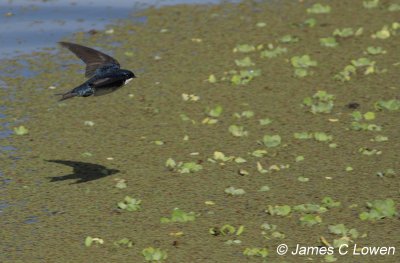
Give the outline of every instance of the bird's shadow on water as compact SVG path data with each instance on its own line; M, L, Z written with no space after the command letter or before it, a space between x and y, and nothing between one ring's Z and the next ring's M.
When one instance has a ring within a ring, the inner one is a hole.
M73 169L72 173L60 176L56 176L48 177L50 180L50 182L55 182L67 180L77 180L70 184L82 183L99 179L103 178L117 173L121 171L117 169L110 169L102 165L83 162L76 161L60 160L44 160L50 162L61 164L72 167Z

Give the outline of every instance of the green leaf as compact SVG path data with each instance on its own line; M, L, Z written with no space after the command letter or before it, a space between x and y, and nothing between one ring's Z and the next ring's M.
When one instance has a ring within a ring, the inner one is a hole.
M166 259L167 257L167 252L162 250L158 248L149 247L142 250L142 254L144 257L146 261L162 261Z
M388 11L393 12L400 11L400 4L396 3L393 3L389 5L388 10Z
M211 74L208 79L209 83L216 83L217 81L217 79L214 74Z
M355 34L353 29L351 28L344 28L340 29L335 29L333 33L333 36L338 36L344 38L352 36Z
M371 202L367 202L367 206L369 210L368 212L364 212L360 214L360 219L363 220L377 220L385 218L392 218L398 215L394 201L391 199L386 199L384 200L375 200Z
M242 195L246 193L243 189L240 188L236 189L237 188L230 186L232 187L227 188L224 190L225 192L226 193L233 196L240 195Z
M375 108L379 110L386 109L384 110L395 111L400 110L400 100L394 99L390 100L380 100L375 103Z
M183 174L186 173L192 173L200 171L203 168L202 165L198 164L194 162L187 162L180 165L179 166L178 171Z
M367 0L363 1L363 4L364 8L370 9L375 8L379 6L379 0Z
M129 196L126 196L123 201L117 203L118 208L123 209L121 210L132 211L137 211L141 209L141 201L140 199L136 199Z
M313 133L307 132L297 132L299 133L294 133L294 137L297 139L302 139L300 140L309 139L313 138Z
M326 38L320 38L320 43L322 46L329 47L337 47L338 45L338 43L334 37L328 37Z
M259 124L263 126L267 125L273 122L272 121L272 120L268 118L264 118L266 119L259 119Z
M265 50L260 53L260 57L263 58L274 58L285 53L287 53L287 48L282 48L278 46L279 47L274 48L270 48L267 50Z
M175 208L172 213L171 218L168 218L164 217L160 219L161 223L180 222L180 223L194 221L196 218L194 212L183 212L185 211L178 209L180 208Z
M286 35L282 37L279 40L279 42L284 43L295 43L299 41L298 37L290 35Z
M314 134L314 138L318 141L324 142L327 141L332 141L333 138L332 135L329 135L323 132L315 132Z
M218 105L213 108L207 108L206 111L208 116L212 117L217 118L222 114L223 110L222 106Z
M251 60L250 57L246 57L242 59L239 59L235 60L236 65L240 67L247 67L255 65Z
M268 256L268 250L265 248L245 248L243 254L247 256L254 256L264 258Z
M267 210L265 211L267 212L271 215L286 216L288 216L291 212L291 207L287 205L278 206L280 205L274 206L269 205Z
M248 134L248 132L244 130L244 127L243 126L231 125L230 125L228 129L231 134L236 137L240 137L247 136Z
M244 44L240 44L238 45L234 48L233 52L239 52L246 53L251 52L256 50L255 46L254 45Z
M14 133L17 135L25 135L29 133L28 129L21 125L22 126L14 127Z
M281 139L280 135L265 135L262 141L265 146L270 148L271 147L275 147L281 144Z
M300 219L301 224L304 225L308 226L312 226L316 224L318 224L322 222L322 218L318 215L307 214L303 216Z
M307 9L307 13L314 14L326 14L331 12L331 7L328 5L324 5L317 3L316 2L313 6Z

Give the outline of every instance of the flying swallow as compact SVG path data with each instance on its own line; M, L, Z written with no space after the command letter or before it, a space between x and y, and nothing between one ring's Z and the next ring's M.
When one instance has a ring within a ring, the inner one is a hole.
M63 42L59 42L60 45L67 48L72 52L86 64L85 76L89 79L79 86L65 93L55 95L62 95L60 101L75 97L87 97L92 95L97 96L107 94L120 88L126 84L135 77L134 73L129 70L121 69L118 61L110 56L94 49L73 43Z

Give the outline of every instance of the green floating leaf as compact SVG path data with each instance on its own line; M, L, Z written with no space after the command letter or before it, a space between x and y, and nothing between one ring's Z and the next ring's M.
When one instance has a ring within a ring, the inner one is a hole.
M226 188L224 191L226 193L233 196L240 195L242 195L246 193L243 189L240 188L236 189L236 188L231 186L231 187Z
M171 218L162 217L160 221L163 223L180 222L180 223L184 222L188 222L193 221L196 219L196 214L195 216L194 212L183 212L185 211L178 209L180 208L175 208L172 213Z
M308 182L310 179L306 177L300 176L296 179L298 179L298 181L303 182Z
M375 107L377 110L381 110L383 109L391 111L395 111L400 110L400 100L394 99L390 100L386 100L388 101L382 100L380 100L375 103Z
M133 241L129 240L131 239L125 238L123 238L119 240L115 242L114 241L114 245L120 247L125 247L129 248L133 246Z
M94 238L89 236L88 235L85 239L84 243L86 247L90 247L91 246L95 243L100 245L104 244L104 240L100 238Z
M274 58L282 54L287 53L287 48L282 48L278 46L279 47L273 48L271 45L268 50L264 50L260 53L260 57L263 58Z
M244 127L243 126L231 125L230 125L228 129L231 134L236 137L240 137L247 136L248 134L248 132L244 130Z
M129 196L126 196L124 199L124 201L118 202L117 207L123 210L130 211L137 211L141 209L141 201L140 199L136 199Z
M323 142L330 141L334 140L332 135L329 135L323 132L315 132L314 135L315 140Z
M294 211L304 213L324 213L328 211L328 210L326 207L318 205L319 204L299 204L301 205L294 206L293 209Z
M287 216L291 213L291 209L292 210L290 206L286 205L278 206L280 205L274 206L269 205L267 210L265 211L271 215L286 216Z
M386 54L387 52L381 47L376 47L371 46L367 47L366 53L371 55Z
M167 259L167 252L158 248L149 247L142 250L142 254L144 257L146 261L162 261L166 259Z
M317 20L314 18L310 18L306 19L303 23L305 25L309 27L313 27L317 24Z
M282 37L279 40L279 42L284 43L295 43L299 41L299 38L295 36L290 35L286 35Z
M178 172L183 173L181 174L188 173L192 173L200 171L203 168L202 165L198 164L194 162L188 162L184 163L183 162L180 166L179 164Z
M255 65L250 58L251 57L246 57L242 59L239 59L235 60L236 65L240 67L247 67Z
M354 28L347 27L349 28L335 29L332 36L336 36L344 38L349 37L354 35L355 33L353 29Z
M328 5L324 5L317 3L314 4L314 5L307 9L307 13L314 14L326 14L331 12L331 7Z
M307 226L312 226L318 224L322 222L322 218L319 215L307 214L303 216L300 219L301 224Z
M216 83L217 81L217 79L214 74L211 74L208 79L209 83Z
M255 157L262 157L266 155L267 155L267 151L265 150L256 150L252 152L251 155Z
M307 132L297 132L299 133L294 133L294 137L297 139L302 139L300 140L309 139L313 138L313 133Z
M239 52L246 53L251 52L256 50L256 49L254 45L244 44L240 44L236 46L233 50L234 53Z
M321 202L324 207L328 208L339 207L341 204L341 202L337 201L335 201L330 197L327 196L322 199L322 202Z
M281 139L280 135L265 135L262 141L265 146L271 148L271 147L275 147L281 144Z
M268 125L273 122L272 121L272 120L268 118L264 118L266 119L259 119L259 124L263 126Z
M363 1L363 4L364 8L370 9L375 8L377 8L379 5L379 1L381 0L367 0Z
M211 117L217 118L222 114L223 110L222 106L218 105L213 108L207 108L206 111L207 115Z
M244 85L249 83L253 78L261 75L261 71L258 69L254 70L250 69L251 70L242 70L238 73L235 71L233 71L234 73L231 78L231 82L236 85Z
M22 126L14 127L14 129L13 129L15 134L18 135L25 135L29 133L28 129L21 125Z
M255 25L260 28L262 27L265 27L267 24L264 22L259 22Z
M367 202L367 206L369 210L368 212L362 212L359 216L361 220L377 220L385 218L392 218L397 216L398 214L396 210L396 206L393 200L391 199L386 199L384 200L375 200L371 202Z
M247 256L254 256L264 258L268 256L268 250L265 248L245 248L243 254Z
M392 3L394 4L390 4L388 8L388 11L393 12L400 11L400 4L396 3Z
M328 37L326 38L320 38L320 43L322 46L329 47L337 47L338 45L338 43L334 37Z
M371 140L371 141L380 142L384 142L389 140L390 139L386 136L381 135L377 135L372 139Z
M295 75L299 77L304 77L308 75L309 75L309 68L312 67L316 67L318 63L315 61L311 60L310 56L309 55L305 55L301 56L295 56L290 59L292 65L295 69Z
M308 97L303 100L303 105L309 107L311 112L315 114L318 113L329 113L333 110L335 96L326 92L327 91L317 91L312 97Z

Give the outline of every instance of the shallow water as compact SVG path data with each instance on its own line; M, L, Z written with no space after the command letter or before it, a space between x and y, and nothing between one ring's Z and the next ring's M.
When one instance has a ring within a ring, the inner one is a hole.
M124 68L132 69L139 76L127 86L107 96L74 99L58 104L53 93L67 90L83 81L82 64L67 51L60 48L49 52L23 56L27 63L22 66L36 73L28 78L13 73L20 65L15 66L4 79L8 89L0 89L0 96L14 98L3 100L1 111L10 128L21 124L29 128L29 134L22 136L11 135L1 141L15 148L15 155L23 160L17 162L9 154L2 155L3 173L0 179L8 185L2 189L2 232L0 262L50 262L73 257L76 262L143 262L142 249L152 246L169 252L166 262L300 262L307 258L295 256L280 257L274 252L278 244L285 243L292 249L299 245L322 247L321 236L331 243L342 236L330 232L329 225L344 224L348 229L357 229L359 236L345 236L358 245L400 246L397 233L400 226L398 216L387 216L374 222L359 219L359 214L368 210L366 203L376 200L393 199L398 209L399 199L399 111L378 110L375 105L378 100L398 99L400 54L398 45L400 29L387 39L372 39L371 34L398 20L398 14L387 12L386 6L372 10L364 9L360 1L324 1L332 6L332 14L311 15L306 11L313 2L278 1L282 5L270 5L264 2L250 1L237 5L224 4L215 6L176 6L145 10L138 15L147 18L147 22L135 24L129 19L110 25L114 33L76 34L67 39L100 48L119 59ZM366 75L361 68L346 82L337 81L332 77L360 56L373 60L379 71ZM334 107L330 113L312 113L302 102L320 89L334 95ZM364 122L382 126L382 131L358 131L351 129L354 111L348 103L358 103L360 113L375 112L376 118ZM335 29L349 26L354 28L365 27L361 35L338 39L339 44L336 48L323 47L319 38L331 36ZM318 63L305 78L295 77L291 58L307 54ZM294 207L303 204L321 205L321 200L328 196L341 203L322 212L295 212ZM247 84L237 85L232 82L230 70L260 69L260 74ZM197 215L194 222L161 223L161 217L170 217L175 207ZM396 262L396 256L357 257L335 255L338 262ZM188 174L166 167L167 158L202 166L202 170ZM300 140L293 137L296 132L325 132L333 137L332 141ZM142 199L141 210L132 212L120 209L117 204L127 196ZM210 233L210 229L220 228L226 224L245 227L242 234ZM269 50L269 46L287 48L287 52L272 58L261 58L261 52ZM277 147L267 147L262 143L264 135L281 135L282 141ZM268 248L268 257L243 255L246 248ZM270 207L289 205L293 211L287 216L267 212ZM207 124L211 109L219 104L223 109L215 124ZM233 124L242 126L249 133L240 137L231 135L228 128ZM87 236L102 238L105 244L86 247L83 242ZM247 53L232 52L238 44L250 44L258 47ZM375 55L364 53L368 46L381 46L388 53ZM127 237L135 244L130 248L117 247L113 242ZM302 217L318 216L321 221L309 226L303 224ZM232 196L225 192L230 187L245 189L245 194ZM249 56L254 64L250 67L239 67L237 61ZM223 161L213 156L216 150L233 157ZM305 26L302 22L311 17L318 19L314 27ZM313 262L327 262L323 255L309 255ZM366 155L359 151L363 149L379 149L379 154ZM293 42L282 41L282 37L289 34L299 39ZM267 150L267 155L260 157L251 154L256 150ZM276 226L275 232L260 228L266 223ZM375 135L386 135L389 141L374 141ZM184 100L182 94L192 94L199 100ZM123 178L127 188L119 189L115 184ZM259 119L272 119L270 125L261 125ZM215 74L216 83L208 82L210 74ZM241 239L241 244L228 244L232 239ZM237 162L232 158L241 156L247 162ZM85 125L85 121L94 122L93 126ZM267 184L269 191L260 191Z
M9 58L17 54L28 53L46 48L54 48L55 43L64 37L80 31L87 32L91 30L102 30L113 21L120 19L129 19L137 23L146 23L146 17L134 17L133 14L150 6L154 6L158 7L179 4L218 3L218 0L169 0L163 1L157 0L141 1L123 0L113 1L111 5L109 0L86 0L82 1L68 0L39 1L31 0L22 0L14 1L0 1L0 9L2 13L0 15L0 41L1 45L0 54L0 59L5 57Z

